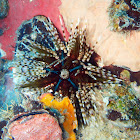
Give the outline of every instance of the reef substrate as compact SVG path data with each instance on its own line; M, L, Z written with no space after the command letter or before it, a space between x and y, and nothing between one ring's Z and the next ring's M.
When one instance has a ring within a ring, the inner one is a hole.
M130 82L130 73L125 70L121 72L121 76L123 77L124 81L123 85L120 87L116 86L118 85L112 86L113 85L104 87L99 90L100 89L95 89L92 98L94 101L96 108L95 112L94 119L92 119L90 123L85 129L81 130L82 135L83 133L83 138L84 140L95 139L99 140L102 139L106 140L110 139L111 140L128 139L130 138L134 140L140 139L139 133L140 129L140 118L139 120L140 112L140 101L139 96L140 90L140 86L138 87L136 86L136 82Z

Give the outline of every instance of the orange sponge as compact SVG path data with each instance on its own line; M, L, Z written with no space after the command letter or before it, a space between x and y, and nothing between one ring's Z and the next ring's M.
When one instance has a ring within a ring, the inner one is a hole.
M76 140L76 137L74 132L73 131L74 128L75 130L77 121L74 114L74 108L69 98L68 97L64 97L62 101L58 101L54 99L54 96L49 93L46 94L44 94L40 97L40 101L44 104L45 108L46 106L52 108L57 109L61 114L65 116L65 120L63 124L64 129L69 133L69 137L68 140Z

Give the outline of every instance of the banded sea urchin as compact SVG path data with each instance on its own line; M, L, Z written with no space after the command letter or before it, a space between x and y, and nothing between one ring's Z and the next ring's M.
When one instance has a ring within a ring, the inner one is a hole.
M76 26L74 33L70 32L69 40L66 42L64 28L62 24L62 26L64 41L60 40L59 34L50 19L43 16L35 16L34 18L24 22L19 28L17 32L18 36L16 47L15 60L15 79L16 87L21 90L21 93L28 98L37 99L36 97L51 90L52 90L54 95L58 97L62 97L67 96L71 99L74 106L77 119L79 124L88 124L90 116L92 116L94 112L94 104L91 98L91 91L94 90L94 87L104 84L119 83L120 81L116 75L111 74L111 72L99 67L92 64L91 61L92 54L94 53L94 49L91 49L89 45L86 42L86 29L83 30Z

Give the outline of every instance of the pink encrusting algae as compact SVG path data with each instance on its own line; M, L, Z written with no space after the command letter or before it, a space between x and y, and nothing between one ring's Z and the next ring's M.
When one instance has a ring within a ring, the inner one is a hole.
M8 130L11 135L14 139L15 140L61 140L62 138L62 131L56 119L52 116L46 113L42 114L39 114L33 115L26 117L20 119L13 122L9 125L9 129Z

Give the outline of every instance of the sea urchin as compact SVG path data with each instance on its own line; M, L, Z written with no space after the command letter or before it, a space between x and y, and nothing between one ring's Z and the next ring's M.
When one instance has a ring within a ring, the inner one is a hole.
M34 18L24 22L19 28L17 32L18 37L16 45L15 62L15 79L16 87L21 90L21 93L25 96L29 98L34 99L38 96L51 90L52 90L54 95L58 97L62 97L67 96L71 99L73 104L75 108L75 112L77 117L78 123L87 124L90 117L94 112L94 104L91 98L91 93L90 91L94 89L94 87L102 84L119 83L119 80L116 75L111 74L111 72L99 67L92 64L90 59L93 54L94 50L86 43L86 29L79 29L78 24L76 27L74 33L70 32L69 40L66 42L63 24L62 26L64 41L60 40L59 34L57 30L54 26L50 19L43 16L35 16Z

